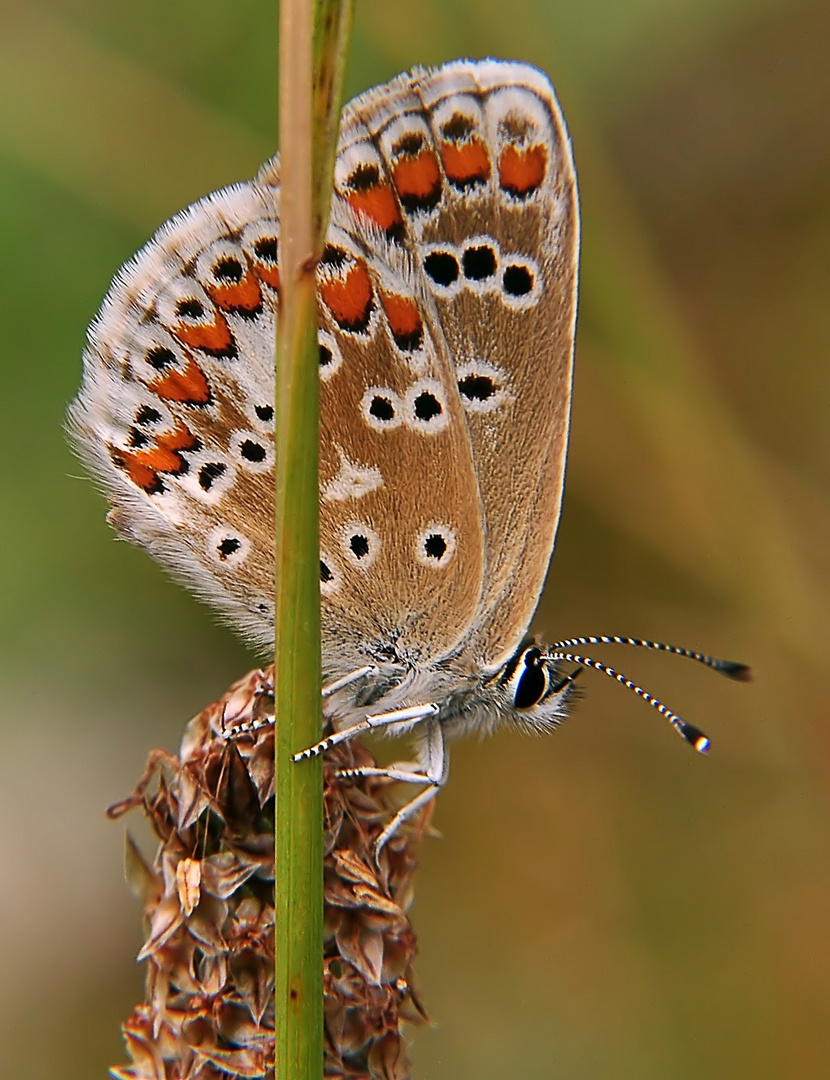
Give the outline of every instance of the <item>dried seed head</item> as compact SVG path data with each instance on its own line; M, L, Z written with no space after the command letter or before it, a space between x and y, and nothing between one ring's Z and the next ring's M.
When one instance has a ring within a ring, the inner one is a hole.
M178 758L155 750L133 795L110 809L113 818L140 804L161 844L151 866L131 843L128 849L128 878L143 902L147 935L139 957L147 962L146 1001L134 1009L123 1028L131 1064L111 1071L122 1080L225 1080L232 1077L273 1077L274 1047L274 770L274 727L254 722L251 731L230 741L222 735L229 727L266 718L274 702L271 670L252 672L189 723ZM401 1032L402 1022L422 1023L427 1018L413 989L411 966L418 945L406 912L412 899L416 861L412 848L428 827L431 804L388 842L376 866L372 848L392 809L392 784L382 777L344 784L336 770L376 764L367 750L356 741L333 748L325 757L325 933L324 964L326 1077L347 1080L403 1080L410 1075Z

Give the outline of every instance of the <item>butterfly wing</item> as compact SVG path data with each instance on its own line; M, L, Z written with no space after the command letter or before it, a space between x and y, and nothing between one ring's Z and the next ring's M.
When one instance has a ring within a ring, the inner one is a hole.
M559 515L569 412L577 240L575 186L568 144L549 83L536 69L486 60L406 75L355 100L343 113L331 231L319 273L321 401L321 585L326 672L334 676L389 652L420 667L461 649L486 666L512 651L527 627L544 578ZM76 443L112 501L111 522L124 536L142 545L253 641L267 649L273 640L273 362L278 280L278 165L274 160L254 183L238 185L201 200L172 220L120 271L90 331L81 393L69 412Z
M75 443L112 502L109 520L123 536L141 545L256 644L268 650L273 642L274 347L278 289L278 165L275 160L254 183L235 186L203 199L169 222L119 273L90 331L81 393L69 412ZM375 659L397 659L409 666L426 665L457 641L474 618L484 572L481 515L468 435L444 345L408 260L351 212L335 217L318 274L321 393L321 579L324 670L333 678Z
M335 185L339 199L409 254L427 295L425 307L436 312L453 368L453 388L464 409L484 518L485 554L484 586L463 648L478 665L496 668L515 651L529 624L545 578L560 513L570 410L578 248L578 214L575 176L568 138L550 83L542 73L528 65L489 61L452 63L432 73L421 71L399 77L386 87L357 99L344 116Z
M214 606L251 641L264 647L273 640L273 466L274 332L278 278L278 229L274 191L243 183L204 198L166 223L117 275L88 334L81 391L69 411L70 432L78 452L98 480L113 507L107 519L122 536L142 546L197 595Z
M324 669L330 674L350 670L370 660L396 659L409 667L427 667L459 641L474 618L483 577L482 517L468 434L445 347L412 267L373 230L367 230L352 218L335 215L318 277L318 317L321 354L321 579Z

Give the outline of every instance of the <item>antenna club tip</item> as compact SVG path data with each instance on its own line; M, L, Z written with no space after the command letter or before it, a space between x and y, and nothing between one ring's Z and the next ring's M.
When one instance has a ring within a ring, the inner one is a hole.
M707 736L700 734L696 740L692 744L694 749L699 753L705 756L709 752L711 745L711 741Z
M678 731L691 746L695 751L703 755L707 754L711 745L711 740L701 730L686 722L681 722L678 726Z
M724 661L721 670L729 677L737 681L742 681L747 682L753 680L753 672L750 666L738 662Z

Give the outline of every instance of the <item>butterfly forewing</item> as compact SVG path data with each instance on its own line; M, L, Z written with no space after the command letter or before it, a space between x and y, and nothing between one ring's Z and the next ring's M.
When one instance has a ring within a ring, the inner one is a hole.
M426 293L425 309L435 310L452 365L452 382L467 421L484 520L485 550L484 588L468 630L465 650L478 665L496 666L512 654L526 630L542 587L556 531L562 495L570 404L575 314L578 230L575 180L569 142L547 77L529 66L486 61L453 63L433 73L413 73L358 99L345 114L336 179L337 194L355 212L371 220L390 245L405 249Z

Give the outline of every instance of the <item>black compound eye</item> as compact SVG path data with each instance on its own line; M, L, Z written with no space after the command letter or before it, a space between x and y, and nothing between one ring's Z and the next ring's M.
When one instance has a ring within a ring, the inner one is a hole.
M532 708L542 700L548 688L549 682L547 668L539 649L533 648L527 650L523 658L524 668L517 683L514 698L514 706L520 710Z

